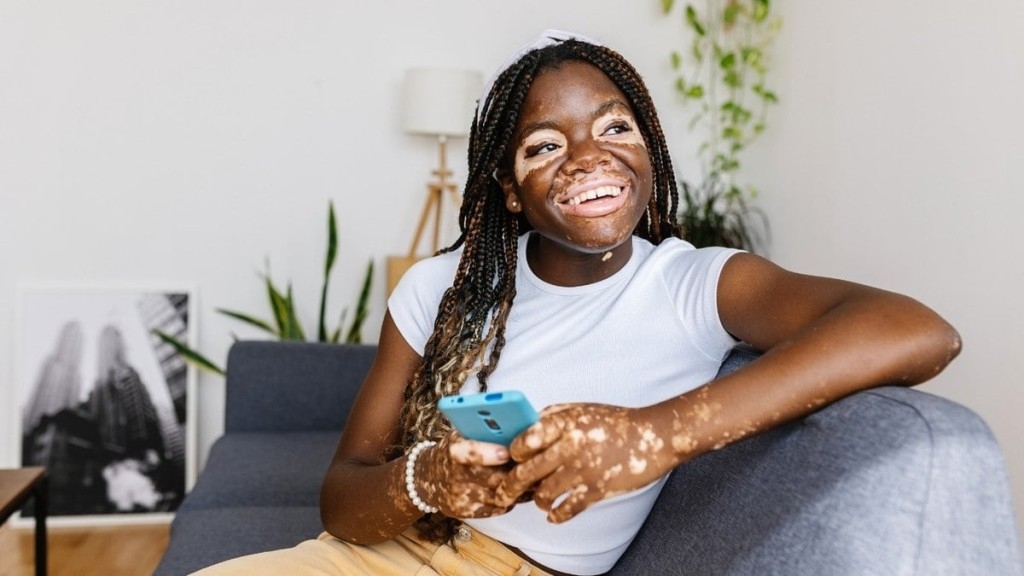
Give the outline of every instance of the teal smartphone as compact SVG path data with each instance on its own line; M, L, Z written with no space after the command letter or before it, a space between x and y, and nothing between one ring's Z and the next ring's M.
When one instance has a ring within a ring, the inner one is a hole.
M441 397L438 403L439 408L461 435L466 438L508 446L515 437L538 419L538 414L523 394L518 391L503 391Z

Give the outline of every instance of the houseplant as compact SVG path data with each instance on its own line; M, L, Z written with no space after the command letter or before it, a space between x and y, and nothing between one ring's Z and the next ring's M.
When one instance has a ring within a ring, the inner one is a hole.
M681 181L683 207L679 216L685 237L696 245L723 245L755 251L766 246L769 232L767 220L763 212L747 203L758 193L755 187L738 183L742 152L764 132L769 107L778 101L777 95L767 87L768 51L782 21L771 14L770 0L705 0L699 9L694 3L687 3L681 9L686 28L690 36L688 52L673 50L670 55L676 91L685 106L697 108L689 124L690 130L704 135L697 152L704 177L699 184ZM663 13L668 16L676 11L675 0L660 0Z
M326 312L329 282L337 258L337 223L333 203L329 203L328 215L328 240L323 279L320 295L317 335L315 342L341 343L343 334L345 343L360 343L362 339L362 326L367 316L369 295L371 289L374 265L372 259L368 263L353 316L346 331L345 326L347 310L343 310L337 324L333 329L329 329L326 320ZM217 312L265 332L280 340L307 340L306 332L297 313L290 282L283 291L276 285L271 277L268 266L262 277L267 293L272 320L268 321L242 312L221 308L216 309ZM225 370L185 343L163 332L155 331L156 335L182 355L188 361L197 366L223 375Z

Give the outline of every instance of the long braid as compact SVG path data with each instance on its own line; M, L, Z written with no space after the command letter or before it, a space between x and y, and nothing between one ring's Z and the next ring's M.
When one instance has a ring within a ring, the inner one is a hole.
M521 214L513 214L505 208L504 192L492 174L505 165L518 118L534 78L543 71L567 61L587 61L603 71L625 94L634 112L651 159L653 179L651 201L635 233L655 243L681 234L675 217L678 195L668 150L650 95L636 70L615 51L587 43L571 40L528 53L498 76L489 94L478 104L480 112L471 125L468 152L468 171L463 201L459 214L460 236L444 253L463 248L453 285L443 295L432 332L425 345L421 364L407 388L399 425L403 434L389 456L396 457L420 440L442 438L451 428L435 406L442 396L459 393L468 378L475 373L482 392L486 390L488 378L497 367L505 342L505 328L516 293L515 280L518 263L518 236L532 227ZM434 513L417 523L424 535L436 541L451 540L458 523Z

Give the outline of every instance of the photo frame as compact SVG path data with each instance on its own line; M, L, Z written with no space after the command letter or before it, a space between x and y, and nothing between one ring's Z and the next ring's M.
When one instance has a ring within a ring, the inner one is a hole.
M50 480L49 519L54 526L169 521L194 482L196 473L195 369L180 354L156 335L158 330L192 346L196 340L194 290L178 287L138 288L112 287L25 287L19 292L15 406L18 444L16 451L21 466L46 466ZM22 510L22 522L31 517L30 510Z

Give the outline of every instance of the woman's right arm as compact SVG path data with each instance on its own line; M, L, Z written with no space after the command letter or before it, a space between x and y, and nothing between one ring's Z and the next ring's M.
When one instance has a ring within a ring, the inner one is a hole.
M369 544L389 539L411 525L422 514L407 496L404 478L405 457L386 462L387 449L398 439L398 423L406 386L420 362L420 357L406 342L397 329L390 315L386 312L375 358L361 389L354 402L336 452L323 481L320 500L321 518L326 530L338 538L358 544Z
M358 544L372 544L392 538L406 529L423 514L412 502L406 489L405 476L406 456L386 461L387 450L399 439L399 420L406 387L422 359L403 338L388 311L385 315L375 359L355 400L335 454L323 481L320 502L322 524L328 532L339 539ZM448 437L437 445L422 452L416 463L417 485L420 497L450 517L488 516L505 510L480 505L495 500L494 490L504 477L505 471L498 466L508 461L508 453L502 446Z

